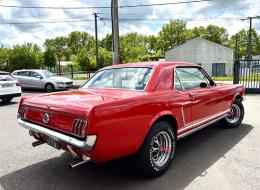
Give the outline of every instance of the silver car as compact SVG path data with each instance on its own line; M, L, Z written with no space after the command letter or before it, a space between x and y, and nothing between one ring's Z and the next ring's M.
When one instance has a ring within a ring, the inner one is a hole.
M21 84L22 88L27 88L44 89L48 92L52 92L56 90L65 90L73 87L73 81L70 79L65 77L57 76L53 73L50 72L46 70L17 70L12 73L12 74Z

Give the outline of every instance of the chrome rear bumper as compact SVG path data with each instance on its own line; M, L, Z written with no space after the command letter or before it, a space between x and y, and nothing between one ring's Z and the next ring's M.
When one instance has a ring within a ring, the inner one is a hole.
M96 140L96 135L88 135L86 138L86 140L79 140L70 136L48 129L39 125L33 124L25 121L18 117L17 120L18 123L23 127L32 131L40 133L50 137L57 141L61 141L66 143L72 146L82 149L86 151L92 150Z

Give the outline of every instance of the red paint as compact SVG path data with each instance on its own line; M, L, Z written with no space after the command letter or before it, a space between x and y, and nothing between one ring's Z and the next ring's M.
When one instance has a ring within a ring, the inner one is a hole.
M112 67L152 67L154 70L148 85L144 91L118 89L82 89L23 98L20 103L20 106L28 106L27 120L39 124L44 125L42 118L44 113L47 112L51 114L51 122L46 126L56 130L72 135L72 124L74 120L78 118L87 120L88 124L86 134L91 135L97 135L97 140L92 151L87 153L94 162L101 162L117 158L135 153L141 146L149 130L156 121L161 117L166 115L174 118L177 123L177 129L184 128L184 123L181 110L182 108L185 116L185 124L188 125L199 121L204 118L230 108L233 99L238 95L244 96L244 87L241 85L217 84L216 86L186 91L179 91L173 89L174 68L180 66L198 67L198 65L190 63L168 62L152 62L150 63L141 63L117 65ZM68 151L64 143L60 143L63 149ZM85 153L77 148L75 151L79 154ZM190 96L195 93L194 97ZM183 133L176 133L179 135Z

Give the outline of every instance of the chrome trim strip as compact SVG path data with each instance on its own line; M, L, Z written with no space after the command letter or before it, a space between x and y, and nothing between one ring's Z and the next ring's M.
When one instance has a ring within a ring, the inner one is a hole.
M224 114L228 114L226 113L230 112L230 108L222 112L215 114L211 116L207 117L204 119L196 123L194 123L178 130L178 132L182 132L183 131L194 127L201 124L206 122L215 118L217 118L222 115Z
M50 137L58 141L62 141L76 147L81 148L85 150L91 150L93 147L96 141L96 135L88 135L86 138L86 140L79 140L75 138L69 136L43 127L38 125L34 124L24 121L19 117L18 116L17 121L22 127L23 127L30 130L41 133Z
M180 139L193 133L206 127L222 119L226 117L226 115L219 117L216 119L209 122L205 124L200 126L201 127L194 128L193 130L187 131L188 132L182 134L178 136L177 135L177 139Z
M181 111L183 122L183 126L186 127L185 117L184 113L184 109L185 108L181 107Z

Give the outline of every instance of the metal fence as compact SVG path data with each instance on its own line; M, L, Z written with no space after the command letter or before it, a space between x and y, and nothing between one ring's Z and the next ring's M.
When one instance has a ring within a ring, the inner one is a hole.
M70 78L75 79L75 78L84 80L93 76L93 74L97 71L95 70L82 71L80 67L66 66L61 66L61 70L60 68L61 73L59 73L59 71L58 67L50 67L52 68L46 67L42 67L42 69L45 69L57 74L58 75Z
M245 59L243 60L237 60L234 65L234 83L237 84L243 84L245 87L246 88L246 92L259 93L260 93L260 60L251 60Z

